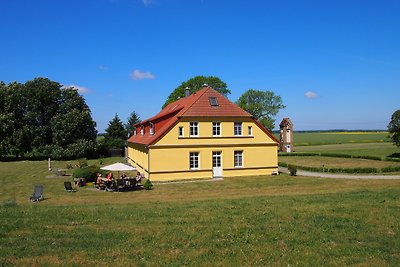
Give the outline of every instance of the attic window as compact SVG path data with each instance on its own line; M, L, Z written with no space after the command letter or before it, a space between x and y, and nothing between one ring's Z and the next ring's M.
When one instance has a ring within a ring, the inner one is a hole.
M209 101L211 106L219 106L219 105L218 101L216 97L209 97Z
M150 135L154 135L154 124L150 122Z

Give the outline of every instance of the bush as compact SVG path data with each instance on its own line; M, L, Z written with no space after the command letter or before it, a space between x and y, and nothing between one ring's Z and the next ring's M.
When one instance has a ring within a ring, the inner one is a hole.
M295 165L289 164L288 167L289 171L291 176L296 176L297 170L297 166Z
M390 172L399 172L400 170L400 166L388 166L390 167L385 167L380 170L385 173Z
M345 158L352 158L352 156L347 154L330 153L321 153L320 156L329 157Z
M151 190L153 185L152 184L150 180L148 179L147 178L143 184L143 188L146 190Z
M105 175L106 173L106 172L102 170L97 166L96 165L92 165L90 166L77 169L73 172L73 178L85 178L86 182L95 182L97 177L97 173L101 173Z
M382 161L382 158L377 156L353 156L353 158L365 159L369 160L373 160Z

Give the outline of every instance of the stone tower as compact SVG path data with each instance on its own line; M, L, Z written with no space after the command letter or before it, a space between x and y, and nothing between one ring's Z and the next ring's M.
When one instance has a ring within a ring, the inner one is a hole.
M289 118L284 118L280 124L280 141L279 145L281 153L282 152L292 152L294 151L293 138L293 125Z

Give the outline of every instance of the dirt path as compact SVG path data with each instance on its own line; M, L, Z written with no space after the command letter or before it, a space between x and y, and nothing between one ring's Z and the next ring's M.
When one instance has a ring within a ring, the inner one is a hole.
M400 179L400 175L372 175L360 174L356 175L350 174L342 174L324 173L312 172L300 170L298 170L297 173L298 176L319 177L324 178L328 178L349 179ZM289 173L289 171L287 168L279 167L279 171L283 173Z

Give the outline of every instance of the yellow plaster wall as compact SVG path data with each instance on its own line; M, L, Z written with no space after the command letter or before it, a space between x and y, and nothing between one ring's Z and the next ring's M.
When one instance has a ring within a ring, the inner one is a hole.
M254 147L248 146L236 146L231 144L230 146L201 147L197 146L177 147L155 147L150 150L151 179L155 181L175 180L184 179L212 178L212 151L218 151L222 152L222 160L223 176L265 175L277 170L277 145L262 145ZM199 170L189 170L189 156L190 152L199 152ZM234 151L243 151L243 168L234 168Z
M148 152L146 148L142 145L132 143L128 143L128 161L132 166L136 167L139 172L142 173L147 177L148 175Z
M198 118L185 118L180 121L154 145L169 145L173 144L178 145L187 145L194 144L198 145L217 144L244 144L267 143L276 143L265 132L256 125L252 119L248 118L237 119L233 118L229 121L224 118L214 118L210 119ZM199 122L199 137L190 137L190 122ZM212 136L212 122L220 122L221 126L221 136ZM242 136L234 136L234 122L242 122ZM179 127L184 127L184 137L179 137ZM248 126L251 126L253 131L252 135L248 135Z

